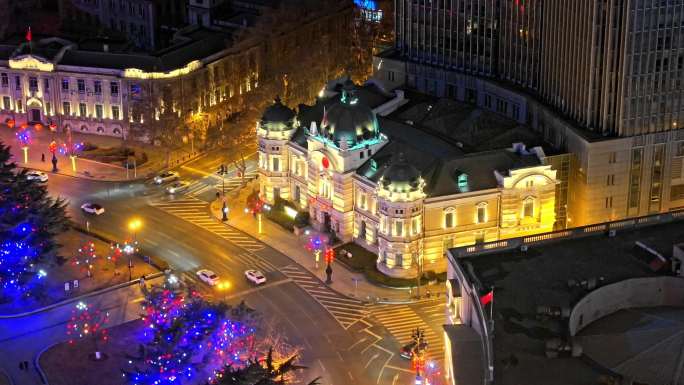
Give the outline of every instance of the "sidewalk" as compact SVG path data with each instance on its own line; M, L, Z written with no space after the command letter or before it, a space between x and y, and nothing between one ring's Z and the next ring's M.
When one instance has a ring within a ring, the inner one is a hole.
M320 279L325 282L325 263L321 261L318 268L315 267L314 255L305 248L309 237L313 234L297 236L278 225L264 218L262 222L262 234L258 233L257 222L253 215L244 212L246 198L258 182L255 180L239 191L228 195L229 209L229 219L227 224L246 233L288 256L292 260L308 270ZM378 286L368 282L363 274L349 271L343 264L335 263L333 267L332 283L330 287L344 295L357 298L364 301L373 302L401 303L416 302L415 298L411 298L411 294L408 289L397 289ZM220 201L213 201L210 206L212 213L217 219L221 219L221 205ZM423 286L421 290L429 289L433 293L444 293L444 285L439 283L435 285Z
M107 181L128 181L143 179L150 177L166 166L166 152L157 147L136 142L129 145L143 150L148 156L150 160L136 169L127 169L121 165L100 162L82 157L76 157L76 171L73 171L71 159L66 155L56 153L58 170L57 174L88 179ZM50 173L52 172L51 154L48 147L53 138L59 145L65 141L65 133L54 134L44 128L41 132L31 131L31 141L28 147L28 162L24 163L24 151L15 136L16 129L10 129L4 125L0 125L0 141L10 146L13 159L19 167L34 169ZM121 138L110 137L73 132L72 137L73 142L89 142L101 147L116 147L121 145ZM189 149L173 150L170 157L170 166L174 167L196 158L200 153L190 154ZM41 160L43 154L46 161Z

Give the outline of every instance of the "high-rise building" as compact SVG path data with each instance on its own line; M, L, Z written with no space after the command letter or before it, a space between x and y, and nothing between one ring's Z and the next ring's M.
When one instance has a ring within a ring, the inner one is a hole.
M568 198L568 219L571 226L662 212L684 207L684 176L681 165L684 160L684 131L680 130L684 113L682 81L684 74L684 0L479 0L429 1L397 0L395 18L396 47L377 56L374 63L375 76L390 88L405 85L430 94L466 101L534 127L555 147L574 154Z
M684 2L680 0L577 0L470 0L439 2L396 0L396 52L409 61L497 79L524 87L585 128L606 135L627 136L676 128L682 109L681 81L684 57L683 48Z

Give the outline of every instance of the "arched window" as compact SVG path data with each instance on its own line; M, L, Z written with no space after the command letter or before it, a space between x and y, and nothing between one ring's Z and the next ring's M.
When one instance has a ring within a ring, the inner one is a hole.
M103 127L102 126L98 126L97 128L97 132L100 133L104 133L105 131Z
M444 209L444 228L449 229L455 227L455 210L453 207L449 207Z
M88 132L89 130L87 126L86 125L82 125L80 129L83 132Z
M115 128L114 128L112 132L115 134L121 134L121 130L117 127Z
M331 199L332 191L332 187L330 179L328 176L323 176L320 178L319 185L319 193L323 198L327 199Z
M526 197L523 201L523 217L527 218L528 217L533 217L534 215L534 211L535 201L534 197Z
M479 223L478 224L487 222L487 203L485 202L481 202L476 205L476 223Z

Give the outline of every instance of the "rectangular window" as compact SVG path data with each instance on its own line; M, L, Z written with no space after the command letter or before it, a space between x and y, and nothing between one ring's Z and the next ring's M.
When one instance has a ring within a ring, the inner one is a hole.
M77 88L79 93L85 93L86 88L84 79L77 79Z
M649 211L651 213L660 211L661 207L662 187L662 183L664 163L664 155L665 145L661 143L654 148L651 176L651 183L650 200Z
M119 107L117 106L112 106L112 119L119 120Z
M44 78L43 81L43 90L45 90L46 91L50 89L50 82L48 78Z
M486 108L491 108L492 105L491 100L491 96L488 94L485 95L484 104Z
M396 220L395 223L395 236L399 237L403 236L403 221L401 220Z
M10 110L11 108L10 98L7 96L3 96L3 109L6 110Z
M8 87L9 80L8 79L8 75L7 73L3 73L1 74L0 75L0 83L2 87Z
M19 112L23 112L23 106L22 101L23 100L19 99L15 101L17 102L16 103L17 109Z
M69 91L69 80L65 78L64 80L63 78L61 83L63 85L61 86L63 91Z
M87 117L87 105L84 103L79 103L79 116L83 117Z
M279 162L279 158L275 157L272 158L273 166L273 170L274 172L278 172L280 171Z
M616 152L613 152L609 153L609 159L608 163L611 164L617 163L616 162Z
M414 217L411 223L412 235L416 235L420 233L420 217Z
M37 91L38 89L38 81L37 77L29 77L29 89L32 91Z
M67 116L70 115L71 115L70 104L70 102L63 102L63 115Z
M629 197L629 208L638 208L639 204L640 196L640 191L642 168L642 164L643 148L637 148L632 150L632 158L630 174Z
M613 186L614 184L615 175L613 174L607 176L607 186Z
M486 222L486 206L482 205L481 205L477 207L477 223L482 223Z
M119 86L117 82L111 82L110 85L110 90L111 96L118 96L119 92Z
M98 119L102 119L103 117L103 106L99 104L96 104L95 107L96 116Z
M523 216L526 217L533 217L534 215L534 202L532 199L528 199L524 201L523 212Z
M94 81L94 93L97 95L101 95L102 91L102 85L101 81Z
M15 89L19 90L19 89L23 88L21 86L21 80L20 76L15 76Z
M51 115L52 113L51 104L50 102L46 102L45 107L46 113L47 115Z
M443 238L443 253L445 253L450 249L454 247L454 239L452 236L448 236Z
M612 196L610 197L606 197L605 200L605 208L612 208L613 201L613 197Z
M684 141L681 141L676 143L676 156L684 156Z

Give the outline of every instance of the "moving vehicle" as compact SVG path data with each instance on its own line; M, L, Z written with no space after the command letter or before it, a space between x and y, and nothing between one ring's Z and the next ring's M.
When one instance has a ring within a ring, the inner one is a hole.
M178 180L180 177L179 173L174 171L166 171L161 173L154 178L154 183L159 185L173 181Z
M81 206L82 211L89 214L96 215L100 215L104 213L105 209L101 205L89 202L87 202L82 205Z
M251 282L257 285L258 285L262 284L266 282L266 278L262 272L258 270L248 270L246 271L245 272L245 277Z
M48 177L47 173L39 171L30 171L26 173L26 178L29 180L37 180L41 182L46 182L48 181Z
M219 277L213 271L205 269L201 269L196 272L196 274L200 280L206 283L211 286L216 286L219 282Z
M190 184L189 182L185 181L177 181L167 187L166 190L167 193L172 194L178 193L183 191L187 189Z

